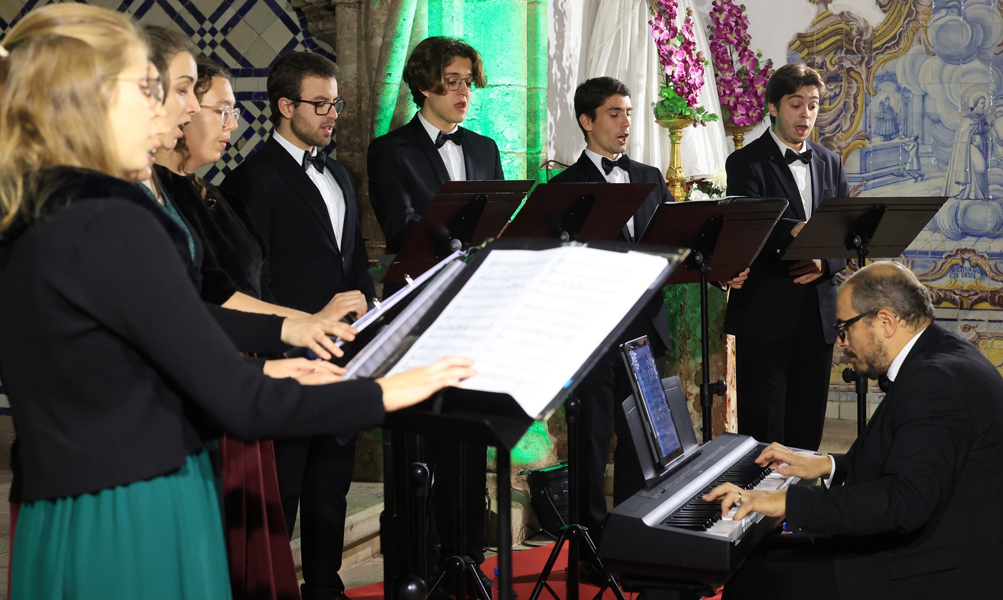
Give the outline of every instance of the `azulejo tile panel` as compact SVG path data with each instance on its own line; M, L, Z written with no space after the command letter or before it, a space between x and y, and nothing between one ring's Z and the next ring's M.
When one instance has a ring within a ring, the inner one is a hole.
M901 257L933 292L938 321L975 343L1003 371L1000 326L1003 316L1003 104L1003 23L996 0L920 0L882 4L883 19L863 18L865 0L847 0L847 10L836 15L821 8L810 30L818 40L838 31L853 30L864 44L834 46L821 56L807 56L803 42L790 43L790 61L811 60L821 66L830 90L824 103L827 114L819 119L822 142L842 154L853 193L862 196L946 196L946 204Z
M308 31L306 17L286 2L278 0L89 0L93 4L131 14L142 24L152 24L175 28L191 38L201 52L228 68L235 77L235 97L243 111L239 127L232 135L233 144L216 164L206 168L204 176L215 183L257 149L271 131L265 83L269 69L278 56L294 50L306 50L323 54L334 60L333 56L313 40ZM49 3L49 0L0 0L0 37L29 10Z

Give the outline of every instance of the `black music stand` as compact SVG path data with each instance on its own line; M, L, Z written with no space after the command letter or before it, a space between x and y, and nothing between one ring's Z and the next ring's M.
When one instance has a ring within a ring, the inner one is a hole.
M595 183L571 183L567 184L541 184L537 186L523 207L504 228L501 235L510 238L555 239L561 241L577 241L585 243L596 241L614 241L624 226L634 215L654 188L655 184L649 183L627 184Z
M708 282L728 282L750 265L765 244L773 228L788 205L785 199L760 199L731 198L719 201L713 200L670 203L659 206L640 238L641 246L651 244L692 248L685 264L687 268L675 270L669 279L668 284L700 283L701 299L701 318L702 382L700 388L701 405L703 416L703 441L708 442L712 437L712 406L714 394L724 396L727 387L723 381L710 382L709 351Z
M384 283L401 284L409 277L416 277L455 251L477 246L490 239L498 236L532 186L532 180L508 181L451 181L444 184L432 201L393 259L383 279Z
M877 197L831 198L823 200L804 227L783 253L783 260L857 258L859 267L863 267L867 257L892 258L900 256L944 204L947 197ZM844 382L855 381L857 400L858 436L862 434L867 422L866 401L868 381L848 368L843 371Z
M539 184L524 206L502 232L505 239L516 238L552 239L563 242L613 242L618 239L625 224L632 218L656 186L652 183L625 184L613 183ZM568 432L569 523L565 525L529 599L537 600L545 587L555 598L557 596L546 582L565 542L570 542L568 556L568 600L576 600L579 596L578 584L581 542L585 542L592 565L606 576L600 595L608 586L620 600L625 600L616 579L603 567L588 529L580 524L578 436L577 423L581 405L577 398L569 396L565 402L565 415Z
M449 389L418 405L387 416L387 429L446 435L458 440L492 445L498 448L499 548L499 576L495 584L501 598L507 598L511 589L511 518L507 509L511 502L509 452L537 417L529 417L509 395L462 389ZM427 309L410 324L403 315L397 319L406 332L388 331L389 335L375 340L387 342L386 359L368 357L364 367L360 367L353 376L378 377L386 373L403 353L397 345L419 337L456 295L493 249L526 249L537 250L560 246L557 242L545 240L498 240L480 251L458 272L445 272L435 277L447 278L448 284L437 291L439 295L428 302L416 297L414 307ZM385 530L381 533L385 557L385 593L387 598L418 599L429 593L424 578L411 574L424 572L419 559L418 570L402 562L399 556L385 556L416 548L414 540L393 538L394 534L401 533L401 517L395 514L385 517L385 522L393 520L394 531ZM591 353L541 415L547 414L559 405L601 357L604 349L614 342L661 286L655 284L639 298L621 321ZM401 485L395 484L392 477L387 478L387 505L395 507L400 495L397 490L417 487L414 482L427 478L420 465L399 465L395 467L384 466L388 475L402 466L406 481ZM678 248L660 278L665 279L686 254ZM465 584L461 581L460 594L465 594ZM464 564L457 564L458 570L467 570ZM626 245L618 244L615 249L625 249ZM577 582L577 569L572 576ZM428 286L437 284L434 278ZM369 364L380 365L372 369Z

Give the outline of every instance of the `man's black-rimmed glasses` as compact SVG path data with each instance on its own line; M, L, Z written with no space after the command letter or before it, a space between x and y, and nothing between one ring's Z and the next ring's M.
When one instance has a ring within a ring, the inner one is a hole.
M338 99L332 102L330 101L313 101L301 99L289 99L295 103L305 103L313 105L315 110L315 114L319 116L325 116L329 114L332 108L333 108L336 114L340 115L345 106L345 99Z
M837 319L834 325L835 330L840 342L845 342L847 330L856 322L865 317L876 314L882 308L876 308L857 315L845 321Z

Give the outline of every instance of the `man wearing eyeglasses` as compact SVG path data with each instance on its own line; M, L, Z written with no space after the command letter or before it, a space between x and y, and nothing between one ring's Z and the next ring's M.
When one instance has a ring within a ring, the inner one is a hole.
M736 521L754 512L786 519L788 535L768 536L724 588L724 600L951 598L960 595L976 598L999 597L999 559L1003 554L1003 517L998 505L1003 494L1003 381L997 368L972 344L935 323L930 291L903 265L881 261L857 271L838 292L835 334L857 372L878 380L886 394L865 431L844 455L823 456L793 451L775 443L766 448L755 462L804 479L824 478L825 486L794 486L778 492L743 490L729 483L717 487L703 498L720 502L725 513L737 504Z
M468 44L452 38L432 37L419 42L406 62L403 77L419 110L409 123L373 140L368 151L368 167L370 200L385 236L387 251L393 253L399 250L444 183L456 180L504 180L499 151L494 140L460 126L469 111L473 90L487 85L481 55ZM437 437L425 440L426 458L433 468L433 507L441 545L439 563L441 569L450 556L468 556L477 566L483 562L486 473L486 446L464 445L464 487L460 490L458 456L455 444ZM464 495L465 540L458 542L458 496ZM480 580L489 588L491 581L478 569Z
M370 199L385 236L387 252L397 252L444 182L458 180L504 180L496 141L459 126L468 114L473 90L487 85L480 54L474 48L458 40L442 37L430 37L417 44L405 66L403 77L419 110L409 123L373 140L368 151L368 164Z
M266 81L274 133L263 146L226 177L221 188L236 201L244 201L267 247L261 286L273 295L276 303L313 314L323 309L336 294L358 290L370 301L375 295L360 227L353 183L347 170L324 151L332 140L335 123L345 103L339 98L335 64L327 58L307 52L292 52L277 59ZM299 505L301 528L304 600L344 598L344 585L338 573L342 561L347 493L352 479L356 438L345 440L332 435L305 439L275 441L276 464L287 529L292 534Z

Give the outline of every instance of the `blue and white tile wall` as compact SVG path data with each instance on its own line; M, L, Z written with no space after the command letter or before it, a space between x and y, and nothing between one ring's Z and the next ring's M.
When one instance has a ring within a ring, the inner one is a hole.
M232 136L234 142L219 161L203 174L208 180L216 182L253 152L269 135L271 128L265 83L269 69L278 56L294 50L309 50L334 58L329 46L312 38L308 31L306 17L284 0L92 0L88 3L131 14L142 24L151 24L175 28L192 39L202 53L228 68L235 78L234 85L237 102L242 110L241 123ZM49 2L45 0L0 0L0 37L26 13Z

